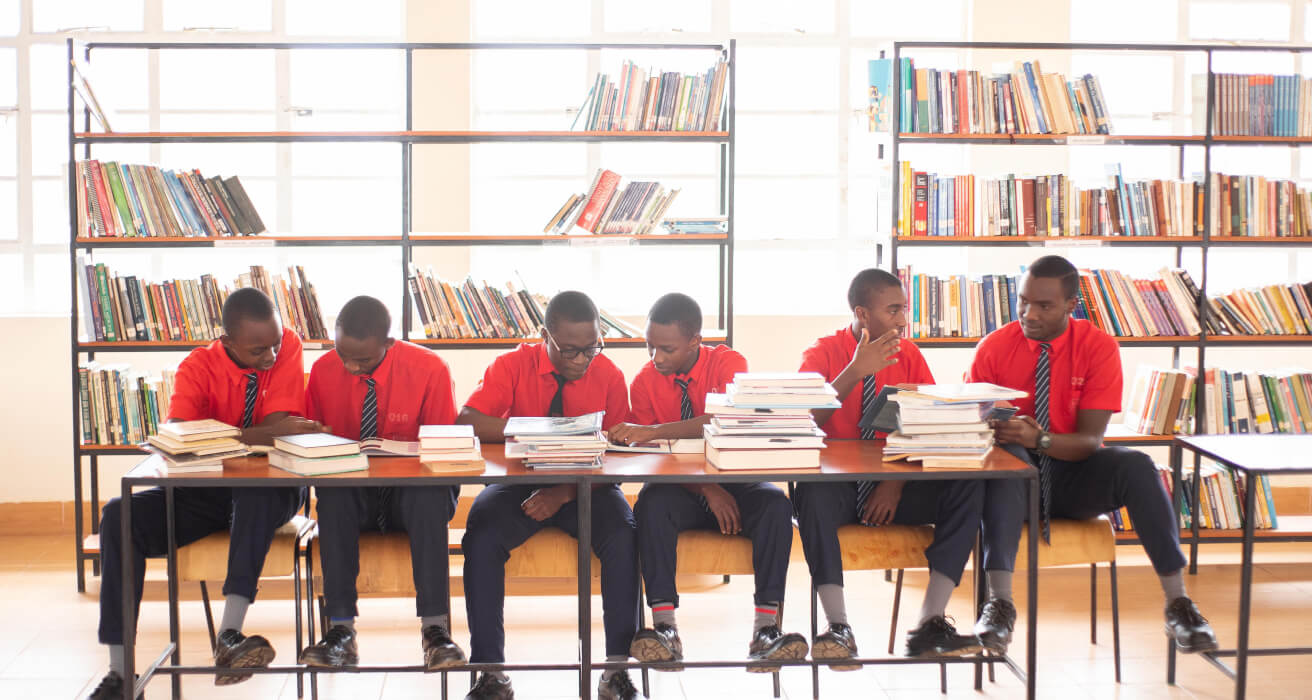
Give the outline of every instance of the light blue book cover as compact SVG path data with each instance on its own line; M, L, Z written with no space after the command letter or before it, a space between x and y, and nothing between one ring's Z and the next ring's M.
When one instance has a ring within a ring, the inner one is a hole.
M891 117L892 59L873 59L868 62L868 75L869 79L868 90L869 95L868 116L868 131L873 132L888 132L890 128Z

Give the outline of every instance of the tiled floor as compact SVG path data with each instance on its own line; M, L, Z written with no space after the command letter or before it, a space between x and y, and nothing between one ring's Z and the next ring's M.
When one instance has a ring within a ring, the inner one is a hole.
M1064 700L1115 698L1232 698L1232 684L1199 658L1181 657L1176 687L1164 684L1166 646L1161 623L1162 598L1156 579L1137 547L1120 548L1123 684L1113 682L1109 596L1105 572L1099 576L1099 644L1089 645L1087 568L1047 569L1041 575L1039 696ZM98 580L93 579L87 594L77 595L71 568L71 537L0 537L0 698L82 698L104 672L105 653L95 640ZM1312 630L1312 545L1261 546L1255 577L1254 645L1306 645ZM741 576L726 585L706 577L683 583L679 622L688 658L734 658L747 653L752 582ZM515 595L506 604L509 658L569 662L575 658L573 598L541 594L569 590L570 584L532 582L516 586L539 595ZM410 600L364 600L359 625L362 663L419 663L418 625ZM894 700L940 697L935 666L883 666L849 673L821 672L821 691L824 698L870 698ZM1234 646L1236 630L1238 547L1217 544L1203 549L1201 573L1186 582L1226 646ZM770 676L723 669L651 674L653 698L771 698ZM848 576L848 608L864 654L881 653L886 645L893 587L874 572L855 572ZM321 698L440 698L440 677L420 674L362 674L324 677L320 684ZM1312 657L1273 657L1252 661L1249 698L1312 697ZM289 587L267 584L248 618L247 631L267 635L281 654L276 662L290 663L295 655ZM188 676L182 684L185 698L295 698L295 679L261 675L242 685L216 689L210 677ZM168 637L164 584L153 568L142 616L140 649L153 657ZM948 698L1021 698L1022 684L1001 668L996 681L975 692L969 667L950 667ZM577 677L563 671L514 674L518 698L576 698ZM182 607L184 662L205 663L208 659L204 620L195 586L190 586ZM806 568L796 560L791 568L786 628L804 632L808 624ZM809 670L788 668L782 675L784 698L811 698ZM925 574L908 572L900 636L917 610ZM455 599L454 635L463 646L469 640L462 603ZM964 622L970 619L968 597L961 590L949 610ZM451 697L460 698L467 686L468 674L450 676ZM151 685L146 698L167 698L166 678ZM594 635L601 644L600 597L596 597ZM1017 658L1024 659L1023 640L1012 647Z

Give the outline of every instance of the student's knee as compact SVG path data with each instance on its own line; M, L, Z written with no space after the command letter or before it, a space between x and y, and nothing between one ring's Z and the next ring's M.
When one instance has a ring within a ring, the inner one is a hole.
M785 494L775 490L771 490L764 493L759 505L761 516L761 523L791 529L791 523L793 506Z
M1120 448L1117 461L1117 469L1119 480L1127 487L1131 489L1142 489L1154 486L1160 488L1156 467L1150 456L1142 452L1126 448Z
M834 520L836 514L833 506L838 486L833 484L817 483L799 483L794 491L793 500L799 523L825 523Z
M115 497L106 503L102 509L100 530L103 538L107 533L112 533L112 536L118 537L121 519L121 498Z
M682 486L666 484L649 484L643 487L633 508L633 516L638 527L645 528L659 524L659 519L668 514L671 501L675 495L675 489L682 489Z
M321 517L342 512L348 502L354 495L349 488L335 487L337 488L316 488L316 514Z

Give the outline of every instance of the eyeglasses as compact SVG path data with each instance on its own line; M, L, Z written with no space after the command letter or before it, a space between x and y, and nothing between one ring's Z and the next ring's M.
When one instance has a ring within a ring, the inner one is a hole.
M604 341L597 345L580 348L562 348L555 340L544 325L542 331L550 344L554 346L562 358L568 360L573 360L583 355L590 359L594 358L600 354L604 348Z

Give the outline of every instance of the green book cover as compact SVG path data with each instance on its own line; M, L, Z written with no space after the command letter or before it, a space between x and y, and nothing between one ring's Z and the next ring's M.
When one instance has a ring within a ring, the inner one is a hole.
M113 306L111 302L108 284L108 273L104 263L96 263L95 272L101 307L103 311L101 316L105 340L115 342L119 339L115 325Z
M104 169L110 185L111 195L120 214L121 219L125 227L127 235L134 236L140 235L140 230L137 225L127 201L120 175L118 163L106 162Z

